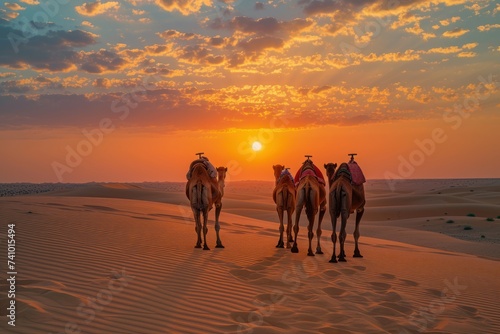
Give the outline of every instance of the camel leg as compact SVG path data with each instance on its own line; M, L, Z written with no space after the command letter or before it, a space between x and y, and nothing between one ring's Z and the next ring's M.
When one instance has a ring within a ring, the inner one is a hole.
M295 223L293 227L294 235L293 248L292 246L291 252L293 253L297 253L299 252L297 244L297 240L299 229L299 224L302 207L297 207L296 210Z
M203 250L210 250L210 249L207 244L207 238L206 238L208 231L208 209L204 209L203 212L203 241L204 245L203 246Z
M222 243L220 237L220 232L219 234L220 228L219 218L222 207L222 202L220 202L216 204L216 212L215 228L217 241L216 242L216 248L225 248Z
M332 228L332 233L331 238L333 245L333 253L331 258L329 262L332 263L336 263L338 262L336 256L336 247L337 237L336 230L337 218L335 214L330 211L331 216Z
M322 204L321 202L320 209L318 222L317 235L317 245L316 254L324 254L322 251L320 243L322 233L321 226L323 218L326 212L326 199Z
M364 208L363 208L359 210L361 211L357 211L356 216L355 229L353 234L355 242L355 247L354 256L352 257L359 258L363 258L359 250L358 244L359 236L360 238L359 226L361 219L364 213Z
M287 240L286 247L287 249L291 247L290 243L294 240L292 236L292 219L293 211L294 211L293 207L291 207L287 209Z
M300 217L304 204L304 197L305 199L304 189L302 189L298 195L297 202L295 210L296 212L295 219L295 223L293 227L294 233L294 242L293 246L291 250L292 253L297 253L299 252L297 244L297 240L299 229L299 225Z
M201 248L201 241L202 243L201 234L202 226L200 214L201 216L201 213L199 209L198 210L197 195L197 186L192 187L191 200L191 206L193 214L195 221L195 230L197 234L197 242L195 248Z
M312 240L314 236L313 228L314 226L314 220L315 216L314 214L308 217L309 224L308 222L308 237L309 241L308 256L315 256L313 251L312 250Z
M279 218L280 226L279 224L279 229L280 235L278 243L276 246L276 248L284 248L284 243L283 239L284 227L283 221L284 215L284 211L282 206L278 205L277 207L277 211Z
M201 236L202 225L201 220L201 214L199 210L193 208L193 212L195 219L195 230L197 234L197 242L195 248L201 248L202 239Z
M340 249L339 252L338 260L341 262L346 262L345 255L344 247L346 238L346 232L347 218L342 212L341 217L341 226L339 234Z

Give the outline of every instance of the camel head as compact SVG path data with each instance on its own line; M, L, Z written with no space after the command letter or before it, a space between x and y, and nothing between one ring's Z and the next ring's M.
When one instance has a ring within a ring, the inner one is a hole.
M217 168L218 180L220 181L224 181L226 177L227 171L228 170L227 167L219 167Z
M326 170L326 172L328 180L331 180L335 174L335 172L337 165L336 163L328 163L323 165Z
M273 165L274 175L277 181L280 176L282 172L285 168L285 166L283 165Z

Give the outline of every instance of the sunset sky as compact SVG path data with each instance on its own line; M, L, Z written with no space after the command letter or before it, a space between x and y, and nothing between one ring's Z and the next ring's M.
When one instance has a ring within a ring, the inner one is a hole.
M296 171L308 153L316 164L347 161L347 153L359 153L356 158L368 178L439 178L500 177L500 5L499 1L428 0L138 0L89 2L64 0L20 0L0 3L0 182L183 181L189 164L198 152L204 152L216 166L228 166L230 180L272 180L272 164L282 163ZM262 151L252 151L253 141L262 143Z

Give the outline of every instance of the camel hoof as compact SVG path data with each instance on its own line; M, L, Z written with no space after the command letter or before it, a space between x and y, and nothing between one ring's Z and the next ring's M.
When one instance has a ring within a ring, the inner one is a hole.
M197 245L193 248L202 248L201 245Z
M306 255L311 256L315 256L315 255L312 251L308 251L308 254Z
M291 250L292 253L299 253L298 247L297 246L293 246Z
M348 261L344 258L346 257L339 257L338 260L340 262L346 262Z
M324 254L321 250L317 250L316 253L316 254L323 255Z
M206 244L203 248L203 250L210 250L210 249Z
M338 262L335 256L334 256L330 259L329 263L337 263Z
M284 243L282 242L278 242L278 245L277 243L276 248L284 248Z
M221 244L218 244L218 246L217 244L215 248L218 248L223 249L226 247Z
M360 253L356 253L352 256L355 258L363 258L363 257Z

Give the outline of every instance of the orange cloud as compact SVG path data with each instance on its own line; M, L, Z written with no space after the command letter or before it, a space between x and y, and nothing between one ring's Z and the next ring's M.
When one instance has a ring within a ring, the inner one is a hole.
M102 14L107 12L111 10L116 10L120 8L120 3L118 2L112 2L102 3L99 1L95 1L97 2L93 2L85 3L80 6L76 6L75 9L78 14L85 16L94 16Z
M200 10L203 5L208 6L212 6L212 0L155 0L156 4L161 8L167 11L171 12L176 10L184 15L188 15L192 13Z
M477 28L478 30L483 32L484 31L488 31L492 29L496 29L500 28L500 24L485 24L487 25L478 26Z
M458 28L452 29L454 30L447 31L442 34L443 37L452 38L457 38L469 32L469 30L456 27Z
M6 8L7 8L14 11L18 11L25 10L26 8L21 6L17 3L11 3L5 2L4 4Z

